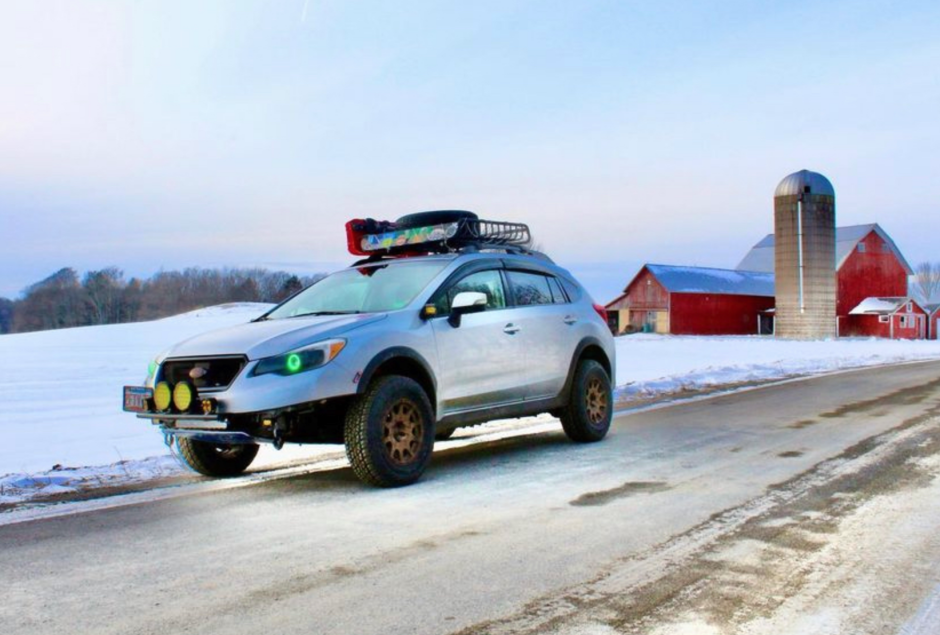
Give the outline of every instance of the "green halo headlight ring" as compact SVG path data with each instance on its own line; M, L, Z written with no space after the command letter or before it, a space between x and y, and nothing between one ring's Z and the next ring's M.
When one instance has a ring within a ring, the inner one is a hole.
M285 368L288 373L293 374L298 372L303 369L303 361L302 356L296 353L292 353L287 356L285 360Z
M155 409L160 412L165 412L169 410L172 400L172 392L168 383L166 382L159 382L154 389L153 399Z
M292 376L322 367L330 362L342 351L346 344L346 339L332 339L314 344L283 354L260 359L249 374L253 377L273 374L283 376Z

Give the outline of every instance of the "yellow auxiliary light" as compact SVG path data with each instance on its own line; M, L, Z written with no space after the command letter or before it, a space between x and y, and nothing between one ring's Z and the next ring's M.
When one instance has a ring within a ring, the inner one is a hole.
M195 395L193 387L187 382L180 382L175 387L173 391L173 403L177 410L182 413L189 412L194 400Z
M154 406L157 411L164 412L170 409L172 395L170 387L167 382L160 382L155 386L153 396Z

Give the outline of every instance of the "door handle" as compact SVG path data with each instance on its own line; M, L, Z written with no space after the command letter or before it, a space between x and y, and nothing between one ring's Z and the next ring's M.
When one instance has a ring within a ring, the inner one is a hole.
M510 323L504 327L503 332L507 334L513 335L521 330L520 327Z
M564 317L564 321L566 324L571 325L575 324L578 320L577 316L569 315Z

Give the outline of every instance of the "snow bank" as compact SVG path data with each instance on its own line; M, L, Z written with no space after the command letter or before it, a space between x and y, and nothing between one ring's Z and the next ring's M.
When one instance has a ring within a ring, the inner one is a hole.
M616 338L618 359L617 380L617 399L649 396L686 389L700 389L728 383L760 381L899 362L940 358L940 341L910 341L869 338L847 338L819 341L788 341L767 337L739 336L700 337L636 334Z
M97 490L110 487L126 487L133 484L151 482L158 479L177 476L185 472L175 457L166 455L137 460L121 461L109 465L71 468L61 467L35 474L10 474L0 478L0 503L18 503L38 497L49 497L65 494L72 494L86 490Z
M261 304L228 304L151 322L0 336L0 432L4 442L0 447L0 503L28 499L31 493L52 494L93 486L145 480L182 473L156 429L121 410L121 386L140 383L152 358L179 340L210 330L246 322L269 308ZM679 390L705 388L726 383L756 381L902 361L940 358L940 342L847 339L817 342L791 342L759 337L682 337L639 334L617 338L619 399L643 398ZM289 446L279 453L264 447L257 463L261 467L337 452L337 446Z

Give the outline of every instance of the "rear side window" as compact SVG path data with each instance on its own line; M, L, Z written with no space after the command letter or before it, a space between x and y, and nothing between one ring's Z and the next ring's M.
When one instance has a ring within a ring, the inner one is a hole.
M544 275L526 272L510 271L507 274L516 306L553 305L554 301L548 278Z
M564 304L568 302L567 298L561 287L561 285L557 279L553 277L549 277L549 284L552 294L553 300L555 304Z
M499 271L489 270L471 274L463 278L451 286L437 298L434 303L439 315L449 314L452 302L456 295L462 292L478 292L486 294L487 298L486 310L505 308L506 300L502 280Z
M580 300L582 296L582 292L579 287L570 281L561 277L560 281L571 302L576 302Z

